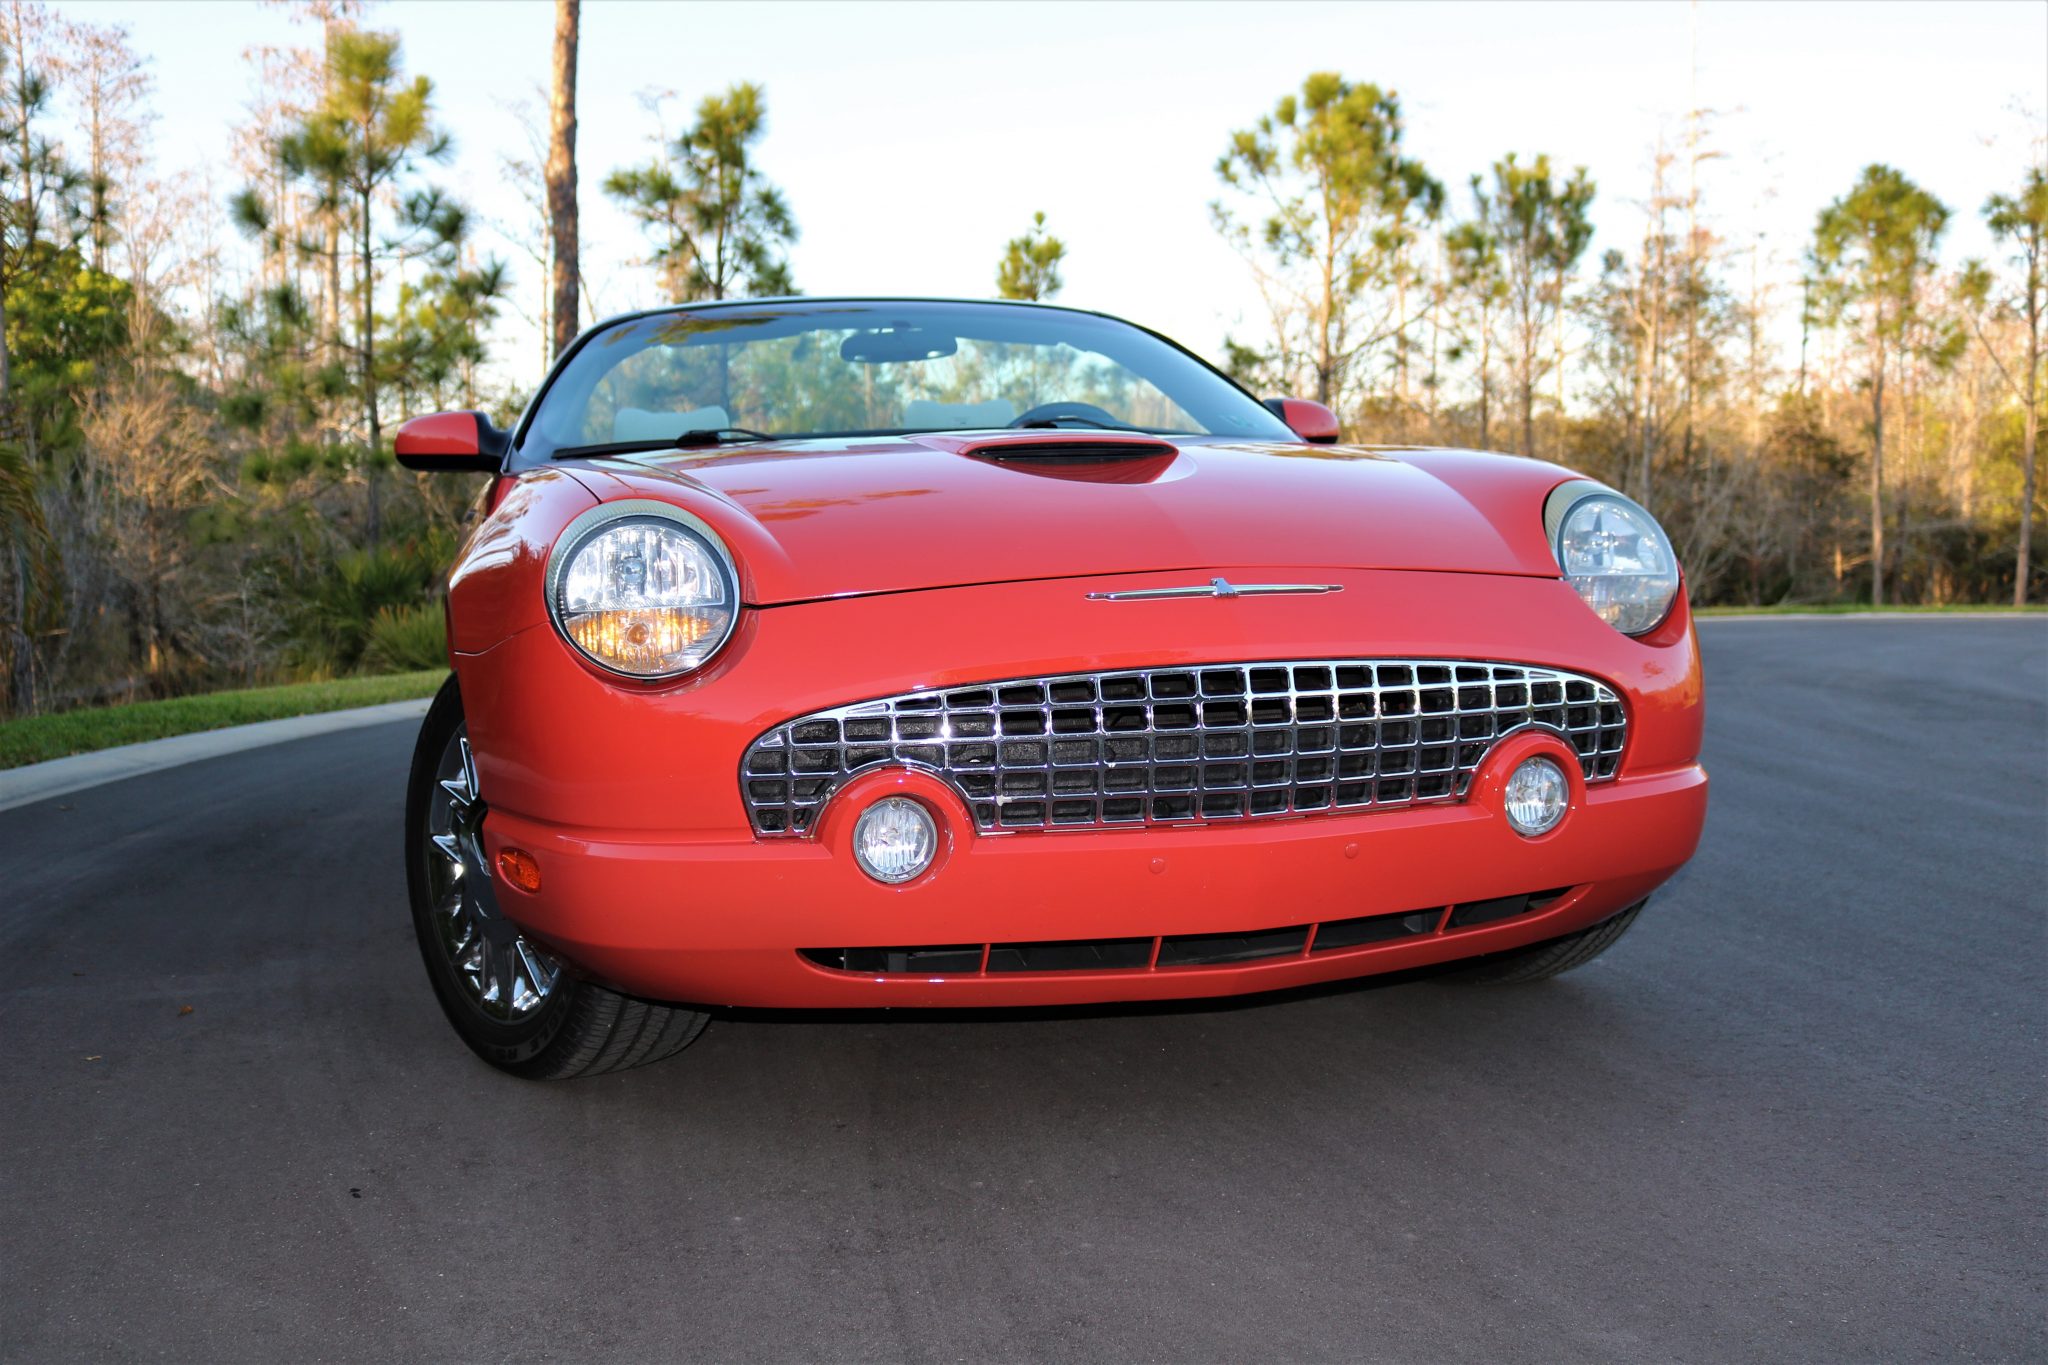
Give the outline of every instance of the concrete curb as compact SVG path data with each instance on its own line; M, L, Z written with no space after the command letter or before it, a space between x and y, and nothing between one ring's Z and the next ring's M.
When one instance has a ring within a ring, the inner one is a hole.
M47 761L0 771L0 812L115 781L239 751L327 733L424 717L431 699L423 698L366 707L332 711L186 734Z

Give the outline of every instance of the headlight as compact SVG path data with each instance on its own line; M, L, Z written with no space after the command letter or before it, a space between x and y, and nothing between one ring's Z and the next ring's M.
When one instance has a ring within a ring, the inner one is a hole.
M1560 485L1546 502L1545 519L1559 566L1582 600L1607 623L1627 635L1638 636L1655 629L1667 617L1681 584L1676 555L1661 527L1643 507L1601 485L1583 480Z
M603 668L632 677L654 679L678 676L702 666L730 637L738 616L737 574L721 541L705 523L676 507L649 499L608 503L580 516L565 530L551 557L547 581L549 609L559 631L578 650Z

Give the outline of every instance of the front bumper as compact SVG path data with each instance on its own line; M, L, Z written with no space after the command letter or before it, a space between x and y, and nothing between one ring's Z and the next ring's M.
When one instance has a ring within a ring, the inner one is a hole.
M582 972L633 994L695 1003L779 1007L1063 1004L1237 994L1430 965L1531 944L1595 924L1649 894L1693 854L1704 818L1707 778L1697 764L1701 693L1695 644L1683 613L1649 642L1608 630L1557 580L1320 570L1347 588L1327 598L1103 606L1085 592L1157 583L1159 575L967 588L756 611L710 676L671 689L624 689L580 667L544 628L456 660L490 813L486 843L533 853L544 872L539 893L501 889L501 906ZM1630 709L1630 736L1618 779L1574 789L1573 809L1553 832L1532 840L1511 832L1497 790L1515 761L1560 741L1529 731L1496 745L1461 804L1181 827L977 834L953 791L921 773L869 773L839 791L813 839L756 840L737 796L740 752L770 724L817 707L900 691L1077 668L1124 668L1148 663L1360 656L1504 659L1579 670L1613 683ZM1509 919L1359 946L1224 965L1040 972L865 973L826 969L802 950L1233 935L1371 916L1413 913L1561 888L1568 894ZM846 847L853 811L888 785L908 786L948 815L950 845L937 869L905 887L883 887L859 873Z
M1240 994L1428 965L1530 944L1595 924L1649 894L1692 855L1705 812L1706 774L1691 765L1588 788L1556 831L1533 841L1513 834L1490 795L1459 805L1215 827L971 837L932 875L908 888L887 888L860 874L837 841L668 843L600 836L493 813L492 840L532 851L546 872L541 893L501 892L501 905L583 971L637 995L702 1003L778 1007L1062 1004ZM1506 921L1389 943L1232 965L1134 970L952 975L862 974L822 969L797 950L863 945L981 944L1239 933L1373 915L1413 912L1567 886L1574 889L1550 907Z

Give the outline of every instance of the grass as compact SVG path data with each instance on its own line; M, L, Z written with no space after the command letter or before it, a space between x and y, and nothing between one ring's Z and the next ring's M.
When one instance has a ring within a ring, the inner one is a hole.
M170 736L248 723L432 696L446 676L443 669L212 693L0 721L0 770L75 754Z
M2037 614L2048 612L2048 605L2030 604L2024 608L1995 604L1909 605L1887 605L1879 609L1866 603L1828 603L1824 604L1780 604L1765 606L1728 606L1694 607L1694 615L1700 617L1759 616L1778 615L1853 615L1880 612L1887 614Z

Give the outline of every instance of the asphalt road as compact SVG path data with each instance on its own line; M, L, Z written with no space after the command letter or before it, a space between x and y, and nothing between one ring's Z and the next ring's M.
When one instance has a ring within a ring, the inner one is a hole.
M2048 621L1944 620L1708 623L1712 813L1701 855L1605 960L1549 986L1478 990L1433 979L1216 1006L1025 1016L727 1018L674 1062L624 1075L546 1087L501 1078L461 1049L431 1000L402 906L398 812L411 729L388 725L229 756L0 814L0 1358L41 1359L1267 1359L2040 1359L2048 1349L2048 1125L2043 1073L2048 951Z

